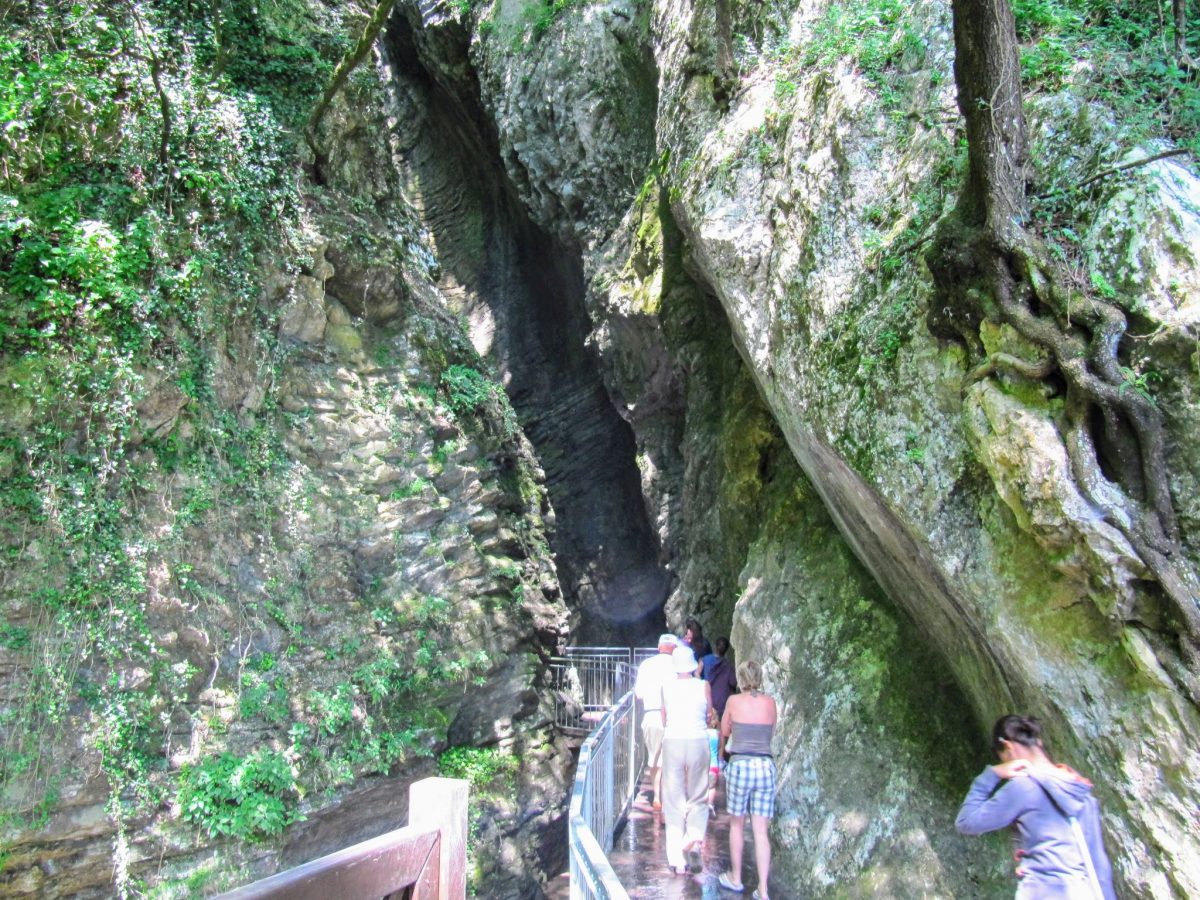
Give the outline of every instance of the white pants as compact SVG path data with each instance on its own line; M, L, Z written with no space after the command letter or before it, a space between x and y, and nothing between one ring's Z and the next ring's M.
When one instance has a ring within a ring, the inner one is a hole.
M707 794L710 759L708 737L692 738L664 738L662 745L662 773L663 810L666 832L666 850L668 866L682 867L687 865L683 849L685 845L704 839L708 820Z
M663 726L660 709L649 709L644 711L641 727L644 745L647 752L646 766L650 768L659 768L661 764L661 750L663 738ZM655 801L662 801L656 795Z

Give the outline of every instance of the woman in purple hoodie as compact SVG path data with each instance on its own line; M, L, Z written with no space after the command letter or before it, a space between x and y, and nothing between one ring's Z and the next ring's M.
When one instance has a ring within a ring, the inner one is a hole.
M993 729L993 746L1001 762L986 768L974 781L957 817L956 827L962 834L977 835L1011 826L1015 831L1018 886L1016 900L1115 900L1111 868L1101 837L1098 801L1091 795L1092 784L1069 767L1054 764L1046 753L1038 719L1008 714L997 721Z

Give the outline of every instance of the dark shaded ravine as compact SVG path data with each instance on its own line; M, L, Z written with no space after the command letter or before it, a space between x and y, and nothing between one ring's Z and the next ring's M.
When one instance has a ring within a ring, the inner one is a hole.
M576 644L643 643L662 627L671 577L661 562L657 536L649 523L641 491L634 436L607 394L595 358L584 343L589 330L579 250L538 227L525 212L502 166L495 130L481 107L478 82L466 59L466 37L454 26L417 30L402 16L393 16L385 38L385 49L404 132L393 136L413 194L431 230L442 265L441 285L470 323L475 344L494 363L543 468L556 519L551 538L559 575L569 605L580 613L571 635ZM447 59L463 59L455 81L446 81ZM438 77L422 60L436 53Z

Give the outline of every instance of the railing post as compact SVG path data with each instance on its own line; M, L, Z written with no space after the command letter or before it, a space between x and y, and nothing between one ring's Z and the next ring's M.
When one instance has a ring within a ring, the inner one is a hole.
M466 893L466 847L468 823L468 803L469 781L445 778L427 778L409 786L409 825L432 829L439 829L441 833L440 884L439 900L464 900Z

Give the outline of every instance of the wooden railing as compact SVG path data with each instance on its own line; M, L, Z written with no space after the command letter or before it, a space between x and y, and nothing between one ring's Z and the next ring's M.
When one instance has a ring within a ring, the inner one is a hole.
M466 891L466 854L468 781L431 777L409 786L409 825L218 896L217 900L388 900L393 896L407 900L464 900Z

